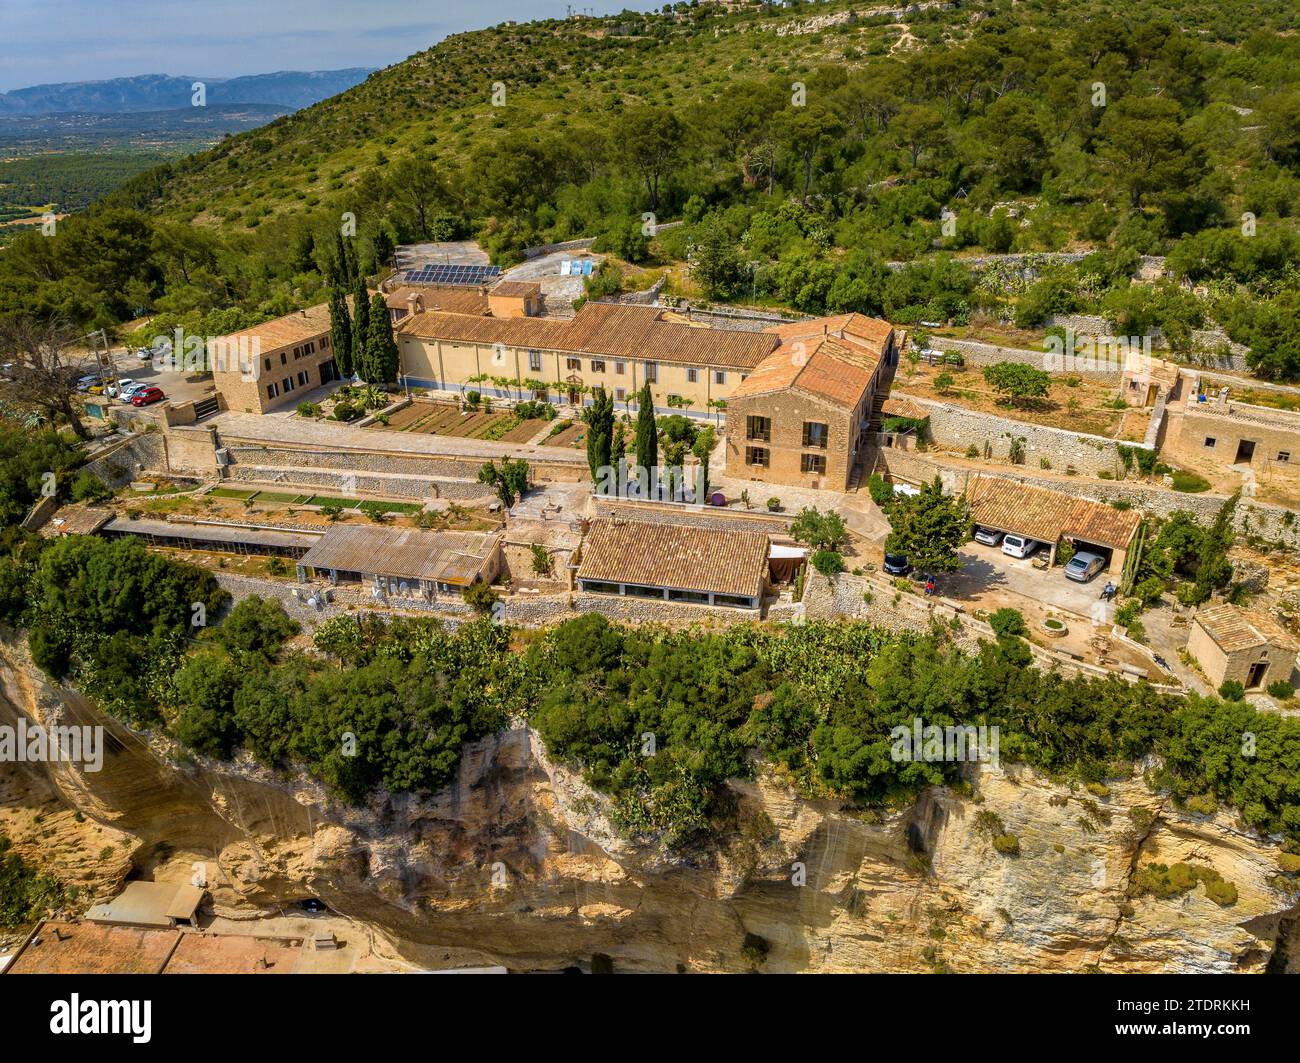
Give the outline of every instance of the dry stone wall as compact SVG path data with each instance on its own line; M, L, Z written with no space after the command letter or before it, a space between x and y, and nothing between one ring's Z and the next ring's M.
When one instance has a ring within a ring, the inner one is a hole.
M1046 427L918 397L895 391L897 397L906 398L925 408L930 416L930 437L940 445L963 448L973 445L983 453L987 443L994 457L1008 458L1014 439L1023 440L1026 466L1038 467L1045 458L1052 469L1064 470L1071 466L1080 473L1093 474L1103 470L1112 471L1121 466L1118 448L1120 440ZM1148 444L1126 444L1135 448L1144 447Z

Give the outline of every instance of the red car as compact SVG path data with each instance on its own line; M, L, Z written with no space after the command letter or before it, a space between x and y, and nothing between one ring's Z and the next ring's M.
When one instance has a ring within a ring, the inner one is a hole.
M131 400L132 406L141 407L163 400L165 396L164 392L159 388L155 386L150 386L142 389L132 396Z

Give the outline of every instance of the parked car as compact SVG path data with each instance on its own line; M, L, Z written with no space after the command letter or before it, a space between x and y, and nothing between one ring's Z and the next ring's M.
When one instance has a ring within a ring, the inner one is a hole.
M131 404L136 407L142 407L163 400L165 395L161 388L154 386L145 386L134 392L130 398Z
M1066 578L1083 583L1088 582L1105 568L1106 564L1105 558L1097 554L1079 550L1064 567Z
M154 352L151 348L145 347L134 348L134 353L137 359L143 362L148 362L152 360Z
M976 528L973 538L977 542L992 547L997 546L1001 543L1003 536L1002 532L981 526Z
M1037 541L1017 535L1008 534L1004 538L1002 544L1002 552L1012 557L1023 559L1032 555L1037 551L1039 545Z
M134 386L137 382L130 378L122 378L114 382L109 383L105 388L105 393L111 397L125 397L123 393L128 388Z
M912 485L897 483L892 485L893 493L911 497L920 495L920 490Z
M90 374L80 377L77 383L77 390L83 392L89 392L95 385L99 385L102 392L102 382L99 376L94 374Z
M913 569L906 555L898 553L885 552L882 569L890 575L905 576Z
M121 387L119 398L123 401L128 401L138 392L150 386L147 383L139 381L133 381L130 385Z

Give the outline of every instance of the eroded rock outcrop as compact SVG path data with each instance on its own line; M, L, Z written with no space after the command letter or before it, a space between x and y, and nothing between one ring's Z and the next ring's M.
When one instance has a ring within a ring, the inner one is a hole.
M74 692L52 687L30 666L20 644L0 646L0 688L9 714L107 724L117 745L97 775L60 764L5 789L0 815L21 851L99 896L111 893L126 874L179 862L208 864L214 908L223 916L252 918L309 894L367 925L415 962L435 962L440 949L454 948L520 969L557 969L608 955L617 970L767 971L1265 971L1300 967L1300 924L1294 899L1275 889L1278 847L1241 829L1230 811L1201 816L1174 809L1135 777L1094 793L1049 781L1020 766L984 767L971 776L971 796L936 787L882 818L803 797L772 775L733 783L737 828L703 846L676 853L620 838L609 820L607 800L547 757L536 734L521 726L468 748L454 783L434 796L379 796L361 810L337 806L311 781L283 779L250 763L222 765L177 761L101 715ZM1134 874L1154 863L1209 867L1237 890L1235 904L1219 906L1201 885L1171 897L1134 893ZM30 825L37 804L52 835ZM97 859L112 839L113 859Z

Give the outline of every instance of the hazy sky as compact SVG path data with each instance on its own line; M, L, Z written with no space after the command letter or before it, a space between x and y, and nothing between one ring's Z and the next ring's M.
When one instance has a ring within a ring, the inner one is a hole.
M219 77L297 69L333 69L356 66L383 67L429 47L449 34L505 21L564 16L566 0L0 0L0 91L44 83L96 80L150 73ZM599 13L650 4L573 0L575 10L591 6Z

